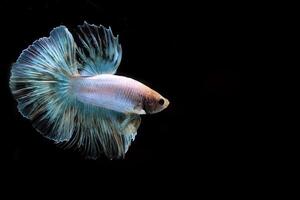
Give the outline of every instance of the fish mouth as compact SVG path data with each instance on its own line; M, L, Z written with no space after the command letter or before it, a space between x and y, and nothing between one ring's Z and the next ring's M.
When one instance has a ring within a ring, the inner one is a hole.
M165 102L164 109L168 107L170 103L170 101L169 100L165 98Z

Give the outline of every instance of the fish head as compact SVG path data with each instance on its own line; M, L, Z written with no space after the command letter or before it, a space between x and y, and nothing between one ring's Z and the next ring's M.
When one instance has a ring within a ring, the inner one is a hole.
M169 100L158 93L154 91L149 92L144 98L143 107L147 115L148 114L152 114L160 112L168 107L169 103Z

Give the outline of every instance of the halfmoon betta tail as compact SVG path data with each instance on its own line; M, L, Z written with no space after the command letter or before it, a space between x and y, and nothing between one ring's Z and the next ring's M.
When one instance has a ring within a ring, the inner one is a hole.
M79 149L86 158L98 159L104 153L109 159L123 158L135 136L141 121L140 115L160 112L168 106L169 101L158 93L141 83L128 77L114 75L121 61L122 52L118 37L114 37L111 30L101 26L90 25L85 22L82 26L78 26L77 33L73 36L65 26L60 26L52 30L49 37L39 39L22 52L16 63L12 64L10 83L11 91L18 103L18 109L23 116L31 120L33 125L39 133L61 145L65 148ZM74 38L79 39L76 44Z

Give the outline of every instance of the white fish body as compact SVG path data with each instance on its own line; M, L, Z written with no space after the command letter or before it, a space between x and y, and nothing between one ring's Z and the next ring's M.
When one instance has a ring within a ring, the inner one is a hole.
M133 79L127 77L115 75L107 74L100 75L89 77L77 77L73 79L72 86L72 91L81 102L112 110L119 112L124 113L147 114L144 108L145 99L153 97L158 99L163 99L164 103L163 107L169 106L168 100L163 97L159 94L147 86Z

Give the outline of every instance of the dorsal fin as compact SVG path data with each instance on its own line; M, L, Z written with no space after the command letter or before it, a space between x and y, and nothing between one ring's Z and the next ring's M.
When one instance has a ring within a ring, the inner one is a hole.
M87 24L85 21L83 25L78 26L78 31L77 35L79 39L79 42L77 42L78 50L79 57L82 64L80 71L81 76L91 76L99 74L114 74L116 71L120 63L122 55L122 50L118 40L118 36L114 37L110 27L108 29L101 25L99 26Z

